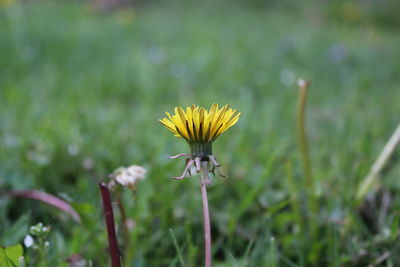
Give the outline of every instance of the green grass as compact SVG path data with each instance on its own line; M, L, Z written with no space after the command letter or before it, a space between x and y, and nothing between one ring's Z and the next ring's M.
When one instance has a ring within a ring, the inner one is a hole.
M66 215L48 206L28 200L0 198L0 245L5 246L21 242L31 225L41 222L51 226L51 252L47 256L47 265L63 266L65 259L76 252L93 262L94 266L108 266L107 243L97 184L117 167L138 164L149 169L148 178L138 186L136 200L126 191L124 195L128 216L136 222L131 235L134 266L189 266L201 266L203 257L202 212L198 176L178 182L167 178L182 173L183 161L166 159L166 155L189 152L184 140L175 138L156 121L177 105L227 103L243 112L240 121L214 144L214 151L230 179L216 178L209 188L215 266L366 266L388 251L392 254L385 263L388 267L400 261L398 237L399 208L398 153L382 175L382 186L393 196L387 214L378 208L370 213L370 223L358 214L354 196L359 185L399 121L400 105L399 75L400 71L400 38L396 31L368 23L357 25L331 21L325 17L278 9L254 9L218 3L199 6L156 5L104 14L96 12L86 5L41 2L37 4L18 4L0 8L0 182L2 191L32 188L47 191L73 203L83 218L82 224L75 223ZM307 130L312 167L320 202L320 212L312 215L304 206L305 192L300 155L296 141L296 104L298 91L294 80L299 77L311 80L307 113ZM303 222L307 219L317 221L319 238L313 241Z

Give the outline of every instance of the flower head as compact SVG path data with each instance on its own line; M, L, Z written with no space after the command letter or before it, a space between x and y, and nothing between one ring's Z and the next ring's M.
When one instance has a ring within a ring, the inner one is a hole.
M205 108L193 105L186 108L186 112L182 107L175 107L175 114L171 115L170 113L166 112L167 117L159 120L167 129L174 133L175 137L180 137L185 139L189 145L191 150L191 154L182 154L172 157L186 156L188 161L183 175L175 178L182 179L186 172L190 172L191 165L195 164L197 170L200 170L200 161L210 161L215 167L220 167L212 153L212 143L224 132L237 123L241 114L227 105L220 108L214 103L208 111Z
M165 127L175 134L176 137L182 137L189 143L192 152L192 156L196 157L197 156L203 158L207 156L212 155L211 144L214 141L224 132L234 125L239 120L240 113L226 105L219 109L217 104L213 104L209 111L205 109L205 108L193 105L186 108L186 112L182 107L175 107L175 114L172 115L166 111L167 118L159 120Z
M133 166L125 167L120 167L114 171L114 172L111 176L111 177L116 183L128 188L133 189L135 188L137 181L145 179L146 171L143 167L135 165L131 165Z

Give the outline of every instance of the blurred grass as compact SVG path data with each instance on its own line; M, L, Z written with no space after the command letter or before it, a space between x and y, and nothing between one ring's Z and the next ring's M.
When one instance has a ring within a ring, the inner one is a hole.
M400 111L399 75L400 71L400 37L393 28L377 27L374 23L355 24L329 19L323 16L278 9L254 9L222 2L202 5L154 5L102 14L87 5L42 2L0 6L0 185L4 190L33 188L45 190L72 202L83 217L82 225L74 224L69 218L49 207L24 200L0 199L0 245L9 245L22 240L29 226L40 221L52 225L50 263L57 266L75 252L93 261L95 266L107 266L106 237L102 221L97 183L120 165L140 164L149 168L149 178L139 185L135 201L128 192L124 196L129 215L136 223L132 234L135 259L133 266L180 266L172 234L187 266L201 265L203 250L201 208L197 177L178 182L167 178L181 172L184 162L168 160L164 155L187 152L188 148L183 140L175 139L157 123L157 119L163 116L163 112L179 105L228 103L242 112L240 123L221 137L214 145L214 152L231 178L215 179L209 191L215 259L222 266L263 266L321 264L332 266L369 264L387 251L392 252L387 264L399 262L398 232L399 200L393 197L390 209L375 231L358 214L353 199L357 187L398 122ZM304 212L301 168L295 135L295 116L297 92L295 81L299 76L313 81L309 94L307 127L312 165L321 202L320 214ZM317 220L320 229L318 244L310 244L300 221L305 215ZM400 187L398 180L399 168L393 165L383 175L383 185L395 196Z

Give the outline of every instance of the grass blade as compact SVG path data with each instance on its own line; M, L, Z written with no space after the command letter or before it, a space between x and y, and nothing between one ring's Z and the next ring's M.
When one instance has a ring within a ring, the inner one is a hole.
M181 266L186 266L184 261L183 258L182 252L179 246L176 238L174 234L172 229L170 227L169 231L175 247L176 248L180 263L181 263Z

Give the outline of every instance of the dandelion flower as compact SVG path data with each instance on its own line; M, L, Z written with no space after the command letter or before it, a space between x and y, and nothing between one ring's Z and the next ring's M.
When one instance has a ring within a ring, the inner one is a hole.
M170 158L186 157L186 166L182 175L178 177L173 177L176 179L183 179L188 172L190 176L190 168L195 164L196 171L201 173L201 191L203 207L204 225L205 257L205 267L211 267L212 262L211 249L211 228L206 185L210 183L209 174L211 165L211 172L214 173L215 168L220 166L212 152L212 143L223 133L231 127L236 124L241 114L227 105L219 108L217 104L213 104L209 110L195 105L186 108L186 112L182 107L175 107L175 114L172 115L166 111L167 118L158 120L177 137L184 138L190 146L191 154L179 154Z
M182 107L175 107L175 114L172 115L166 111L167 118L158 120L177 137L184 138L190 146L191 154L179 154L170 158L176 158L182 156L187 158L187 164L183 175L175 178L179 179L183 179L188 170L190 175L190 168L194 163L198 172L200 169L200 161L207 161L212 163L215 168L220 166L213 155L212 150L212 143L223 133L236 124L240 117L240 113L226 105L218 109L218 104L213 104L209 111L205 109L205 108L193 105L186 108L186 112Z

